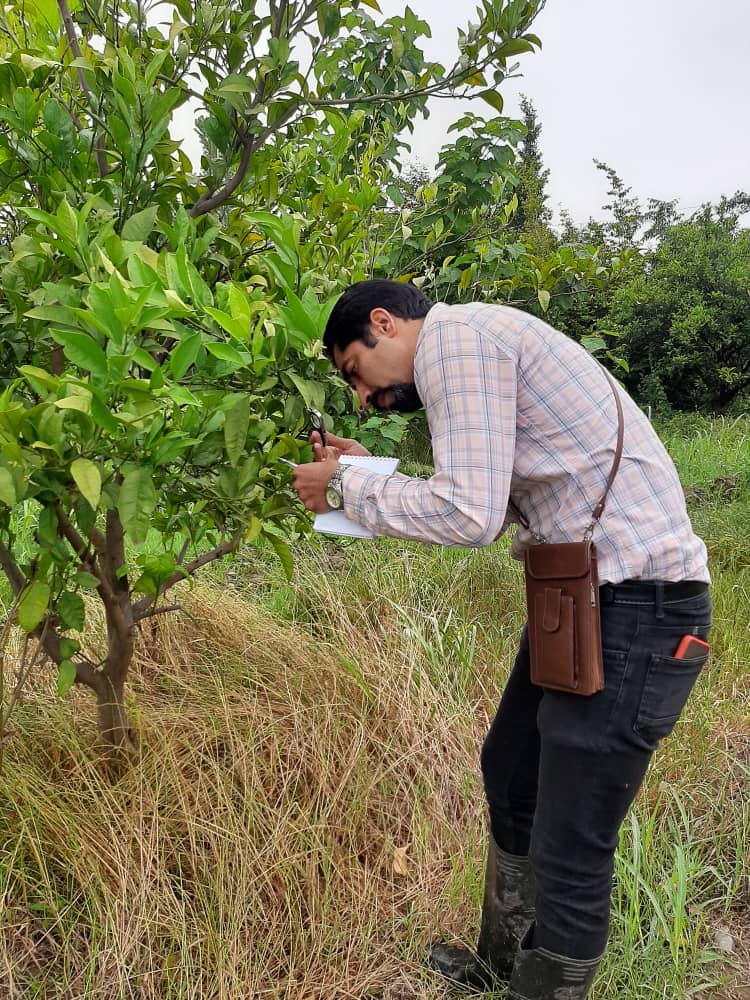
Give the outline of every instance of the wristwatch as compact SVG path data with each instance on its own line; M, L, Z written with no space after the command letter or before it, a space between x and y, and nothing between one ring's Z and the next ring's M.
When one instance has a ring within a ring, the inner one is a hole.
M327 485L325 492L325 499L328 506L333 510L343 510L344 505L343 490L343 469L341 465L338 465Z

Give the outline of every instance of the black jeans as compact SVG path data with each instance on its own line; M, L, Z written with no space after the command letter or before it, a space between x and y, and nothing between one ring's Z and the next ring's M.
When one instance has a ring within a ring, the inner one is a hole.
M619 828L639 788L658 742L673 730L706 657L676 660L673 655L683 634L692 634L707 640L712 609L708 592L696 585L630 581L601 587L601 614L606 688L590 697L542 689L530 683L527 631L523 632L519 652L482 751L481 761L492 831L498 846L512 854L530 856L537 884L535 946L578 959L596 959L604 950L608 936L613 868Z

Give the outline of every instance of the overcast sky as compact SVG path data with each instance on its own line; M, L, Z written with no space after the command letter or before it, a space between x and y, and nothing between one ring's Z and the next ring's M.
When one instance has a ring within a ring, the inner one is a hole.
M750 0L550 0L531 29L543 40L542 52L520 58L523 79L504 86L505 114L517 114L519 92L527 95L535 106L543 128L540 143L545 165L550 169L549 202L552 208L566 207L578 222L598 213L606 198L606 178L594 167L593 158L608 162L643 201L650 196L666 199L678 198L685 209L750 187ZM430 23L433 38L425 44L426 55L447 64L456 50L456 28L471 19L476 5L458 0L408 0L412 10ZM434 101L430 119L416 126L412 152L432 166L450 123L460 115L461 105ZM386 16L403 12L405 0L379 0Z

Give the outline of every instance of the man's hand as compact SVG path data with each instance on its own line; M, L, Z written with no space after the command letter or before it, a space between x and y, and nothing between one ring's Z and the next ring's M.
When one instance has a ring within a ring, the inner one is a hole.
M332 458L338 459L341 455L367 456L371 453L355 440L338 437L330 432L326 434L328 445L324 449L318 432L313 432L310 437L313 448L314 462L322 462Z
M338 457L331 456L309 463L298 465L292 472L293 484L302 502L307 509L316 513L324 513L330 510L325 498L325 490L338 464ZM339 442L345 439L335 438ZM322 449L319 440L318 447Z

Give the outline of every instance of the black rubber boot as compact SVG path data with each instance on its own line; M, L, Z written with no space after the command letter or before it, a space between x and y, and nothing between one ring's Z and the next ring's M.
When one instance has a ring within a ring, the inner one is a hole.
M601 957L590 960L581 960L558 955L543 948L531 948L534 928L532 924L520 944L512 971L507 1000L583 1000L588 996Z
M485 889L480 932L476 953L464 948L442 944L432 945L428 963L444 977L456 985L473 990L490 990L500 981L507 981L510 977L520 940L533 919L535 892L533 876L528 858L511 855L498 848L490 832L485 882Z

